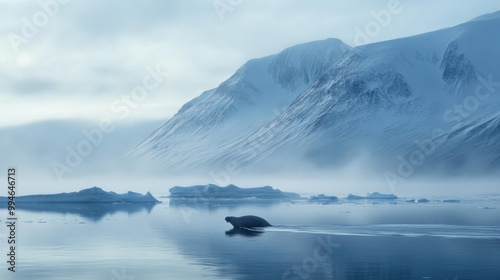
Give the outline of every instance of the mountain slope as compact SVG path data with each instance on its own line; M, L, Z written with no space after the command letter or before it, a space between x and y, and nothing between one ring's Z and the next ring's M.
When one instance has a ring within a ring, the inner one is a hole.
M218 154L226 149L226 145L245 137L266 122L270 120L293 101L295 97L313 82L350 48L339 40L335 39L330 39L295 46L287 49L278 54L258 59L250 60L244 65L232 76L215 89L204 92L198 97L185 104L174 117L150 136L128 155L146 160L155 159L172 168L180 168L190 161L197 161Z
M409 163L413 169L452 172L499 170L500 132L498 119L500 75L500 38L492 36L500 27L500 11L474 19L458 26L406 38L366 45L351 49L336 40L309 43L288 49L277 55L248 62L217 89L206 92L183 107L175 117L144 142L133 154L160 159L164 168L212 168L216 166L254 166L262 170L285 169L305 162L324 167L345 165L351 161L362 158L365 165L376 170L397 173L402 165ZM318 44L324 52L317 51Z
M500 65L500 40L490 38L491 31L500 28L500 13L455 27L412 37L358 47L343 57L294 101L291 105L272 121L262 127L246 140L236 144L225 154L213 162L266 163L274 165L292 152L299 161L304 159L322 165L342 165L367 152L373 160L369 165L389 168L398 164L400 155L406 156L417 148L415 141L431 138L434 129L442 129L445 136L470 125L480 125L498 112L498 94L488 93L490 89L482 88L485 98L476 97L476 88L482 85L487 77L500 77L500 70L493 65ZM486 139L464 134L462 138L444 143L432 157L424 156L429 169L439 164L451 169L458 165L452 161L461 161L456 154L464 154L463 158L476 158L476 169L491 167L493 160L481 160L482 157L489 157L492 148L499 155L498 145L490 145ZM458 119L460 106L470 110ZM245 149L253 141L261 142L251 150ZM499 140L500 133L487 135ZM484 162L479 166L477 161ZM277 159L270 163L269 159Z

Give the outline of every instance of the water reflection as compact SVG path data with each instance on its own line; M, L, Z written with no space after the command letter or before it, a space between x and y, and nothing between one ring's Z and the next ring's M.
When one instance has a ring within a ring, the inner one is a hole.
M226 235L231 237L236 235L240 235L246 237L255 237L260 235L265 232L263 231L257 230L253 230L242 228L234 228L225 232Z
M182 253L190 258L203 261L208 266L216 268L221 277L230 275L234 279L424 279L500 279L500 268L495 264L500 258L500 231L497 213L479 211L476 205L434 205L430 207L421 205L328 205L293 204L285 203L270 207L246 206L236 210L217 206L214 211L195 211L184 228L190 228L189 232L171 230L168 237ZM220 230L226 226L223 216L251 214L268 218L280 226L268 228L264 232L254 232L243 229L229 229L222 235ZM447 221L455 225L442 225ZM460 221L454 218L460 216Z
M168 203L170 207L188 207L197 209L202 210L213 210L221 208L225 208L234 209L242 207L250 206L261 207L271 207L279 204L283 202L279 200L265 199L229 199L207 198L188 199L184 198L170 198Z
M105 216L121 212L129 214L137 213L143 211L147 211L149 214L156 204L150 203L17 203L16 207L20 210L24 210L34 212L68 214L75 214L92 221L99 221ZM1 204L0 209L6 208L6 204Z
M20 242L23 246L20 279L112 279L112 271L126 268L127 274L140 279L355 279L500 279L500 270L497 263L500 258L500 231L498 217L500 210L481 211L477 205L432 206L416 205L320 205L283 203L260 206L248 205L235 208L226 204L194 211L185 211L184 207L169 207L165 204L109 204L23 204L22 208L50 222L22 224ZM224 221L225 216L250 214L264 217L277 226L260 231L233 228ZM66 212L100 222L90 223L68 222L74 221L74 217L65 217ZM454 215L469 218L460 220L460 225L444 226L443 221L456 221ZM12 279L5 272L0 271L0 279ZM21 217L35 219L26 213L19 213ZM109 213L111 219L101 219ZM408 217L401 224L401 216ZM141 212L135 215L119 214Z

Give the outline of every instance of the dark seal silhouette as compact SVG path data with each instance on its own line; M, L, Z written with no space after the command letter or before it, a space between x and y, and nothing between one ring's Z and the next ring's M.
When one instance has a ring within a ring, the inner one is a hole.
M246 228L265 227L272 226L271 224L264 219L260 217L251 215L246 215L248 216L235 217L231 216L225 217L225 221L232 224L234 228Z

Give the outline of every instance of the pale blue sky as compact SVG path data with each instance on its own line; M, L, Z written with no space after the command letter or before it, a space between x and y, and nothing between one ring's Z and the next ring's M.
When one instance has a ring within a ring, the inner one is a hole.
M129 121L168 119L186 102L206 90L217 86L247 60L272 54L295 44L332 37L339 38L350 45L355 45L358 31L374 27L368 41L373 42L413 35L459 24L480 15L500 10L500 0L471 1L433 0L314 1L282 0L193 0L149 1L41 0L49 5L43 8L38 1L0 0L0 126L14 126L39 121L57 119L84 119L88 121L98 121L105 117ZM168 76L146 81L151 89L145 92L142 100L124 101L136 86L144 86L144 79L159 67L160 74L168 71ZM382 22L376 23L377 13L381 18Z

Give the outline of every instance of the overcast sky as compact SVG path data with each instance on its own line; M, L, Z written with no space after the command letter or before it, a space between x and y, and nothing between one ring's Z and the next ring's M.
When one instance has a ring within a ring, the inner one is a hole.
M105 117L130 121L168 119L186 102L208 89L215 87L227 78L247 60L276 53L287 47L304 42L329 38L339 38L350 45L355 45L358 30L373 29L368 41L373 42L413 35L455 25L480 15L500 10L500 0L465 1L443 0L380 0L350 1L321 0L309 1L287 0L147 0L143 1L49 0L34 1L22 0L0 0L0 126L12 126L51 119L82 119L97 121ZM382 18L388 22L375 23L376 14L383 15L389 13L391 18Z

